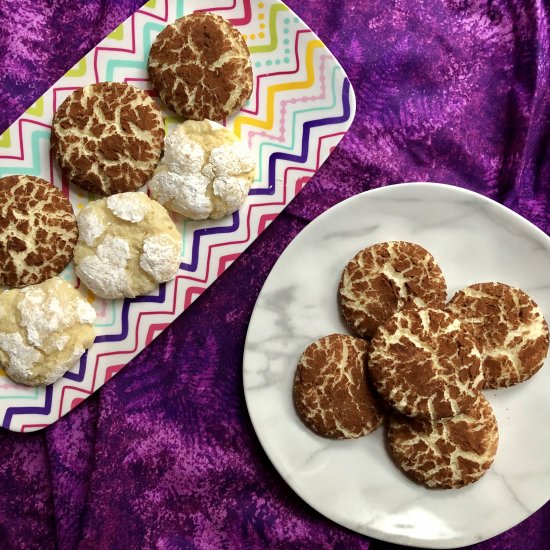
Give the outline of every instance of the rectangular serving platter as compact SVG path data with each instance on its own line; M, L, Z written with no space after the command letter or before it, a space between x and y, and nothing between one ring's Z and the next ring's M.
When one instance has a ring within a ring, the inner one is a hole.
M247 201L238 212L223 219L198 222L173 217L182 237L182 260L177 278L148 295L132 299L109 301L86 294L97 313L95 342L78 364L51 386L33 388L14 384L0 368L0 417L2 427L19 432L31 432L47 427L70 411L118 373L216 280L276 217L299 192L325 161L351 125L355 112L355 95L344 70L320 40L288 7L278 0L151 0L138 10L75 65L0 136L0 177L15 174L27 174L41 177L62 189L78 213L95 196L67 184L50 154L51 120L58 106L74 90L93 82L110 81L126 82L148 91L156 98L147 77L147 60L151 44L162 29L177 18L196 11L209 11L227 18L244 34L250 50L254 77L254 91L244 109L224 122L251 150L258 160L257 175ZM79 283L71 263L60 276L78 287ZM164 109L167 133L181 121L172 113Z

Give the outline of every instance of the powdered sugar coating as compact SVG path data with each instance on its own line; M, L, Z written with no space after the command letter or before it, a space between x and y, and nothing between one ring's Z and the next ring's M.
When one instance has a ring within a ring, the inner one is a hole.
M150 209L150 205L148 203L141 201L136 193L122 193L120 194L113 195L107 198L107 206L118 218L135 223L142 221L147 213Z
M87 220L97 218L102 223L104 230L101 236L90 243L83 237L77 243L74 257L76 274L93 293L102 298L115 299L142 295L152 291L161 283L172 279L178 271L180 262L181 238L177 228L164 207L141 192L131 192L112 196L89 203L76 219L79 223L82 216Z
M55 277L40 284L22 289L10 290L0 295L0 363L8 375L16 382L33 386L53 383L75 364L75 363L92 344L95 337L94 323L96 315L94 309L83 297L81 293L64 280Z
M97 238L101 236L105 229L103 224L92 210L85 209L78 215L79 240L83 240L87 244L91 246Z
M151 275L155 281L160 282L171 279L176 275L179 265L179 249L171 239L166 235L158 235L147 238L144 242L143 247L143 252L140 257L140 265L143 270Z
M234 212L240 208L245 201L253 181L256 163L247 147L233 134L218 123L209 120L199 121L187 120L165 139L165 154L149 184L152 197L169 209L195 220L211 218L217 219Z
M75 271L77 275L89 289L105 298L116 298L126 291L127 284L126 271L126 267L130 253L130 249L128 243L123 239L107 235L103 241L97 248L96 253L83 259L82 261L75 265Z

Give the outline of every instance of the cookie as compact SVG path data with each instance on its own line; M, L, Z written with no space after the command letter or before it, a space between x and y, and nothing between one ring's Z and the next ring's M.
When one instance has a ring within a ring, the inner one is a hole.
M410 307L398 312L377 330L371 342L368 363L368 371L375 388L386 402L398 411L408 416L420 416L435 420L460 414L474 403L483 384L480 353L472 336L467 332L459 319L446 311L430 308L416 308Z
M71 204L59 189L38 177L21 175L0 178L0 286L20 287L39 283L60 273L71 260L78 235L76 220Z
M253 76L249 52L242 34L232 25L222 17L209 13L198 12L178 19L160 32L151 48L148 63L148 70L151 83L167 106L183 118L197 120L208 119L220 121L241 108L251 95L253 87Z
M463 413L448 419L430 421L425 419L411 418L395 413L390 417L387 436L390 453L394 461L408 476L427 487L447 489L463 487L476 481L490 468L496 454L499 440L497 422L492 409L486 398L479 394L475 403Z
M60 106L54 116L51 141L52 151L66 178L72 183L91 192L106 195L136 190L145 184L152 174L161 156L164 137L163 117L155 102L142 90L124 83L102 82L86 86L71 93Z
M178 230L165 208L142 193L130 192L115 195L89 203L79 214L77 218L80 233L74 256L76 274L85 285L99 297L110 299L139 296L152 291L161 283L173 279L178 271L180 262L181 239Z
M442 271L429 252L417 244L400 241L391 241L376 244L357 253L344 269L339 286L339 298L342 315L352 332L361 337L371 338L378 327L388 319L397 311L410 304L438 308L443 306L446 299L446 284Z
M308 346L301 357L295 375L293 390L295 409L305 425L318 435L328 438L337 439L357 438L372 432L381 424L384 415L382 404L372 389L366 377L365 367L368 345L366 341L346 335L333 334L322 338Z
M207 120L201 121L187 120L166 138L164 156L149 184L149 189L152 197L168 209L194 220L217 219L230 214L239 209L247 197L254 178L256 164L247 147L231 132L218 123Z
M487 282L472 285L456 293L448 305L448 310L461 318L476 339L482 355L483 366L486 388L497 388L508 387L529 379L542 367L548 351L549 339L548 327L540 309L534 301L522 290L501 283Z
M96 315L93 308L74 287L57 276L42 283L21 289L13 289L0 294L0 364L11 379L18 383L33 386L53 383L75 364L94 341L95 336L94 323Z

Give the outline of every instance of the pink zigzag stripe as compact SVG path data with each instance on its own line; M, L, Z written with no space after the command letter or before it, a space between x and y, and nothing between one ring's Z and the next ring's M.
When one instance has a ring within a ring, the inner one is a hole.
M244 17L239 19L237 18L229 18L229 21L234 25L245 25L249 23L251 19L251 9L250 0L243 0L244 8ZM233 0L233 4L231 6L227 7L207 8L203 9L195 10L195 12L202 12L206 11L210 12L221 11L228 11L233 10L236 6L236 0Z
M169 10L168 5L168 0L165 0L165 16L161 17L153 13L145 11L143 11L143 7L135 12L135 13L139 13L145 15L163 22L168 22L168 14Z
M300 61L298 49L298 44L300 35L310 33L313 31L306 29L305 30L301 30L296 33L295 44L295 56L297 60L297 67L291 71L271 72L267 74L263 74L258 76L256 80L255 91L255 96L256 110L254 111L243 109L242 108L241 112L253 115L258 115L259 111L259 101L260 81L265 78L270 78L274 76L290 75L297 74L300 69Z
M6 159L22 161L25 160L24 152L23 135L23 123L33 124L47 129L51 131L51 125L46 125L46 124L28 119L19 119L18 123L19 137L19 146L20 156L6 155L0 155L0 159Z
M281 101L281 113L280 135L276 136L263 131L251 131L248 135L248 145L250 149L252 146L252 138L257 135L264 138L280 142L284 142L285 136L285 117L288 104L305 103L309 101L322 100L326 100L326 88L325 65L326 60L331 58L329 56L325 55L321 57L321 65L319 73L320 75L319 80L321 84L321 95L315 96L303 97L299 99L294 98Z

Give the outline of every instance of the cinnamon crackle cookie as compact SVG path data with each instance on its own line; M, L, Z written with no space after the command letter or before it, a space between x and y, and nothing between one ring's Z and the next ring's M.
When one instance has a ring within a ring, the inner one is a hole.
M416 418L411 418L395 413L390 418L387 437L390 452L397 465L412 478L420 483L432 488L459 488L477 481L490 467L497 451L499 437L497 422L490 404L483 395L479 394L475 403L462 413L451 418L434 421Z
M358 438L372 432L381 424L384 415L383 406L368 382L365 371L365 364L368 345L366 341L346 335L333 334L322 338L308 346L302 355L296 371L293 389L294 404L299 417L312 431L321 436L334 439Z
M189 121L182 124L166 138L164 155L149 184L151 196L168 209L194 220L217 219L234 212L240 208L247 197L254 178L256 164L247 147L231 132L218 123L207 120L201 121Z
M476 339L482 355L485 383L485 387L494 389L515 385L532 377L542 366L548 352L549 340L548 326L538 306L524 291L501 283L487 282L472 285L456 293L448 305L448 310L461 318Z
M76 274L85 285L98 296L109 299L140 296L154 290L160 283L168 281L174 278L179 268L180 261L181 239L178 231L165 208L142 193L130 192L115 195L89 203L77 216L80 233L74 256Z
M158 35L151 48L148 63L149 76L153 86L159 93L161 99L167 106L179 115L187 119L200 120L205 119L222 120L241 108L251 95L253 87L253 75L248 48L242 35L230 22L215 14L198 12L181 18L169 25Z
M347 265L341 277L339 288L339 297L342 315L351 330L360 337L371 338L378 327L388 319L397 311L408 305L442 308L446 299L446 284L442 271L429 252L417 244L400 241L391 241L377 244L360 251Z
M458 318L448 312L432 308L416 308L410 307L398 312L377 330L371 342L368 361L368 371L375 388L384 399L396 410L408 416L418 416L433 419L439 419L459 414L469 408L477 398L483 383L480 353L473 338Z
M54 277L42 283L21 289L13 289L0 294L0 363L10 378L19 383L32 386L53 383L72 367L92 344L95 337L94 323L96 315L95 311L74 287L58 277Z
M36 284L56 275L64 269L71 259L78 236L78 228L71 204L59 189L38 177L21 175L0 178L0 285L15 287Z
M51 141L52 151L64 174L72 183L86 190L103 195L109 195L138 189L150 178L161 156L164 137L163 117L155 102L142 90L124 83L103 82L89 85L75 91L64 100L54 116Z

